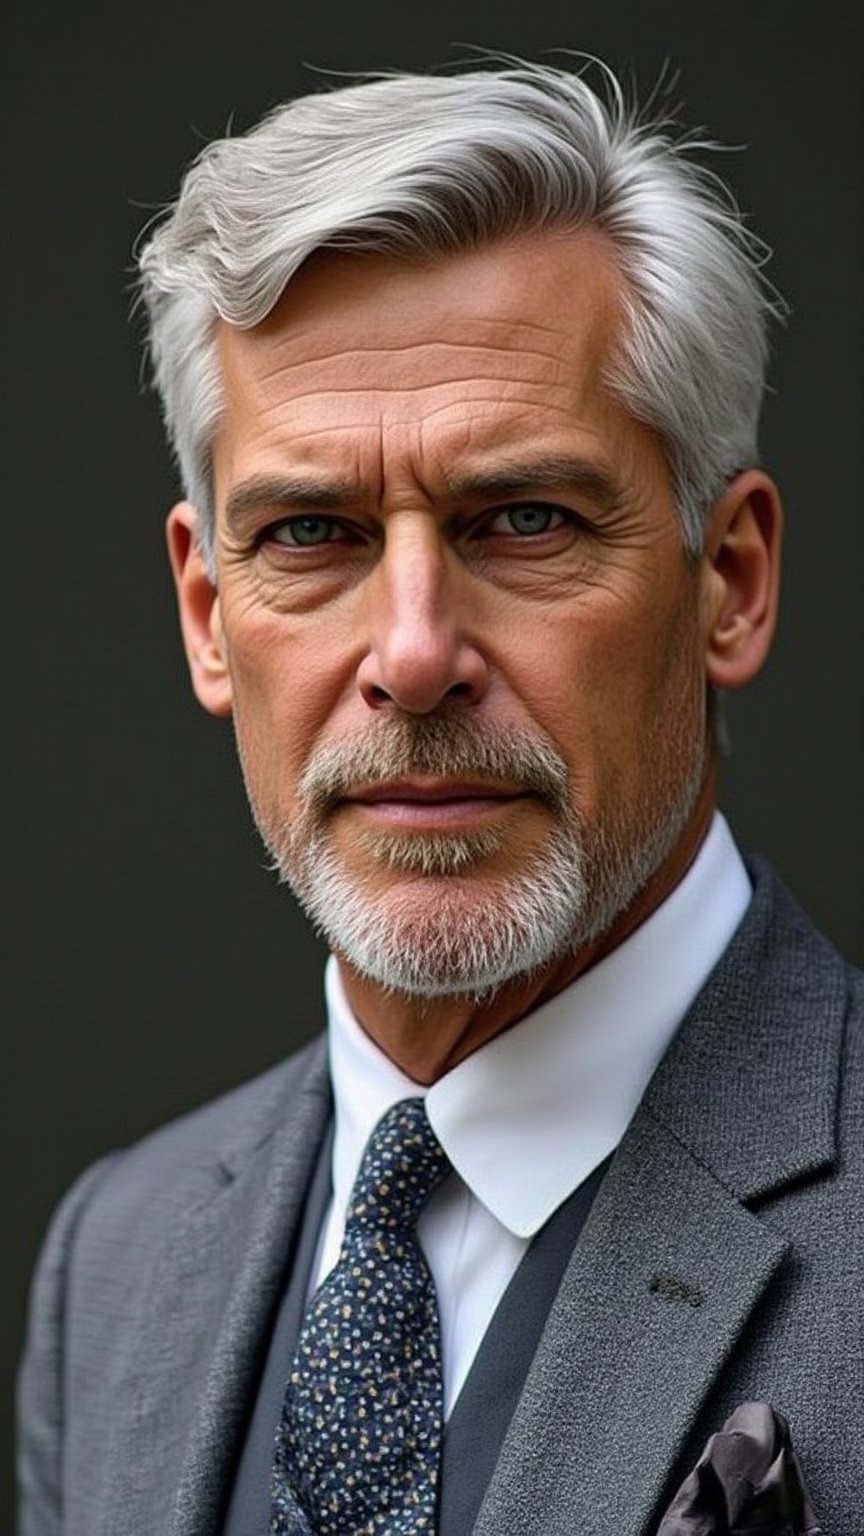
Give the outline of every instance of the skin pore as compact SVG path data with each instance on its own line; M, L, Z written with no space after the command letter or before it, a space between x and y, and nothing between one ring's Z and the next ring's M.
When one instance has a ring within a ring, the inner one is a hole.
M271 848L291 850L290 829L303 820L302 774L323 748L372 741L387 721L459 716L477 733L511 731L551 745L567 768L568 791L588 842L611 833L624 858L636 857L646 832L680 800L687 812L659 862L598 933L479 997L470 991L418 996L386 986L341 952L340 967L350 1004L369 1035L415 1082L431 1082L615 948L680 882L706 833L715 802L713 750L706 738L706 687L742 687L763 663L775 627L781 512L774 484L758 469L738 475L709 514L704 555L696 562L685 555L662 444L609 394L604 378L621 326L621 277L600 234L546 231L421 264L381 257L320 253L308 261L265 322L247 331L218 326L224 405L214 444L216 569L214 582L197 547L195 510L183 502L170 513L168 536L193 684L206 709L233 718L255 816ZM353 786L323 812L326 847L361 904L376 905L407 939L446 904L456 929L500 901L544 852L555 815L542 796L477 773L441 780L418 772ZM409 870L402 853L424 839L445 849L455 837L485 849L456 872Z

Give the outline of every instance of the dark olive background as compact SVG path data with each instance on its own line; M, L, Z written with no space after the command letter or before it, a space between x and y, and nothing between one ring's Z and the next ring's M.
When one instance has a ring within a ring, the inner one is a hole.
M93 1157L261 1069L318 1028L321 955L288 897L265 874L234 764L230 729L200 714L187 686L163 552L162 520L176 489L153 398L141 391L140 339L128 322L131 246L148 213L174 194L180 170L205 138L250 126L267 106L320 83L304 64L347 71L448 62L462 43L537 55L562 46L597 53L650 89L667 59L679 71L685 119L746 150L721 160L756 228L777 251L772 270L794 313L776 348L763 434L764 458L784 487L789 523L783 624L770 669L730 710L734 751L724 771L724 802L741 840L767 852L812 914L851 957L864 960L862 869L864 760L860 519L862 130L859 53L852 0L826 0L818 7L750 0L708 5L688 0L587 0L581 4L439 0L430 8L390 0L292 7L254 0L234 6L11 0L4 13L2 51L4 412L2 521L7 727L6 1042L2 1116L6 1181L4 1380L10 1380L21 1334L26 1278L49 1210L75 1173Z

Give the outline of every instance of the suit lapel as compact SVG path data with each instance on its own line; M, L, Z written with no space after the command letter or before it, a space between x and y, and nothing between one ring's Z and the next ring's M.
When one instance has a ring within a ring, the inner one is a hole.
M270 1322L299 1227L305 1195L329 1116L329 1094L323 1048L317 1047L305 1056L299 1080L284 1086L254 1123L254 1132L227 1149L212 1170L211 1192L178 1222L160 1253L134 1354L134 1364L122 1386L130 1409L120 1418L111 1463L116 1470L106 1533L121 1529L129 1536L149 1536L155 1529L170 1536L213 1536L231 1477ZM164 1507L155 1508L155 1490L163 1490Z
M643 1114L628 1134L605 1179L559 1291L476 1528L477 1536L517 1530L522 1536L636 1536L643 1528L711 1383L785 1253L784 1243L742 1208L669 1134Z
M217 1528L218 1516L227 1494L257 1374L267 1342L268 1325L276 1307L290 1254L300 1227L303 1204L331 1109L323 1050L313 1058L313 1068L291 1113L291 1124L274 1137L273 1152L260 1198L256 1203L253 1189L260 1172L254 1164L235 1183L231 1210L214 1213L227 1242L220 1301L218 1333L183 1468L175 1508L165 1536L207 1536ZM246 1221L245 1241L238 1249L236 1237L246 1211L253 1213ZM212 1218L204 1235L204 1247L212 1249Z
M688 1016L657 1072L604 1180L556 1298L475 1529L475 1536L499 1536L502 1529L529 1536L642 1536L659 1515L658 1502L713 1383L788 1253L783 1237L748 1207L771 1192L831 1165L845 990L842 965L770 876L759 870L754 902L738 934Z

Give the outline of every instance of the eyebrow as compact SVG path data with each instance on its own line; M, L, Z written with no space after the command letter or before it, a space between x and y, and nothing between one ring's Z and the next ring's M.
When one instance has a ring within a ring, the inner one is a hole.
M605 509L613 510L625 500L624 488L611 470L578 456L558 455L529 460L516 459L503 461L488 470L469 471L464 474L448 475L446 479L448 494L455 502L491 497L509 496L533 490L559 491L564 490L576 493Z
M445 474L446 498L452 502L471 502L489 498L510 497L531 491L567 491L583 497L604 510L614 510L625 501L624 489L612 471L578 456L562 455L527 460L515 459L497 463L493 468ZM253 477L231 490L226 503L226 522L230 531L237 533L247 520L264 511L289 514L312 510L344 510L357 507L368 501L368 490L359 482L288 475Z
M360 487L352 481L327 481L294 475L280 475L253 478L238 485L228 495L225 515L228 529L236 533L248 519L263 510L292 512L297 511L356 507L363 498Z

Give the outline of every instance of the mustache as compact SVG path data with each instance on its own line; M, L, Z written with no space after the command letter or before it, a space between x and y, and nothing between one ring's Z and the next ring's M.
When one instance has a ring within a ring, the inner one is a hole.
M557 813L569 810L569 773L565 762L550 740L515 726L477 720L465 714L458 713L392 717L346 737L319 747L311 756L300 778L299 792L309 811L322 815L349 793L393 780L417 776L451 779L478 778L511 786L535 795Z

